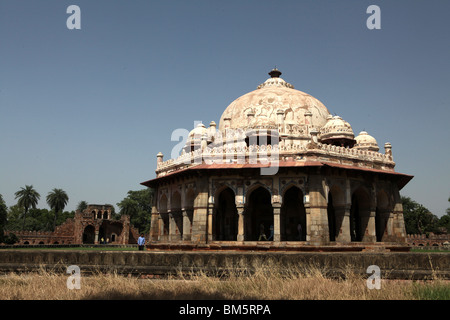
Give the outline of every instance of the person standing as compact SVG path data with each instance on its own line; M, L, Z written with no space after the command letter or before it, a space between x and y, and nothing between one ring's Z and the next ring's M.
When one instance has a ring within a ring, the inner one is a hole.
M258 241L261 241L263 239L267 241L267 239L264 228L264 224L262 222L260 225L260 235Z
M298 240L300 241L304 240L302 238L302 228L301 223L298 223L297 229L298 231Z
M143 251L144 250L145 242L145 238L143 233L141 233L140 237L138 239L138 246L140 251Z

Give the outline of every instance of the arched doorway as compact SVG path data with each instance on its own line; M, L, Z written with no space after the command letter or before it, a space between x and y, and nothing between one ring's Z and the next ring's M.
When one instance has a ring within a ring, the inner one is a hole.
M238 225L238 216L235 201L235 194L230 188L226 188L219 194L216 205L215 224L215 240L230 241L237 241Z
M159 212L160 216L159 223L159 240L168 240L169 230L169 218L167 212L167 206L168 202L167 197L164 193L160 198L159 205Z
M244 236L246 241L255 241L260 239L260 235L262 232L261 228L268 239L269 238L270 232L270 227L273 226L273 208L271 202L271 195L269 191L263 187L259 187L252 191L248 199L245 217L246 221L245 225L246 231ZM263 237L261 240L265 240Z
M292 186L284 193L280 216L280 223L281 241L306 241L306 212L303 201L303 193L299 187Z
M183 228L183 224L181 208L181 197L180 192L176 191L172 194L171 205L171 211L170 211L172 219L171 224L172 222L174 231L173 229L171 236L171 240L181 240L182 238Z
M331 191L328 194L328 198L327 215L328 219L329 235L329 240L331 241L335 241L336 239L336 217L335 210L333 202L333 197Z
M363 238L368 225L369 217L369 196L367 192L361 186L353 193L352 198L352 202L350 212L350 225L351 241L359 242L363 241Z
M193 188L189 188L186 193L185 196L185 217L183 217L183 240L191 240L192 230L193 218L194 206L195 196L196 198L195 192Z
M95 227L91 225L87 225L89 226L86 226L83 232L83 244L94 244L95 238Z

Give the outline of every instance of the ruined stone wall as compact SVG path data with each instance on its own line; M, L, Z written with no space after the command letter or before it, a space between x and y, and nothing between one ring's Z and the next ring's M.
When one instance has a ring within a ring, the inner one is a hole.
M432 233L427 236L426 234L409 234L407 237L407 241L409 245L417 247L420 246L437 246L439 247L444 246L449 246L450 248L450 235L448 234L436 235Z

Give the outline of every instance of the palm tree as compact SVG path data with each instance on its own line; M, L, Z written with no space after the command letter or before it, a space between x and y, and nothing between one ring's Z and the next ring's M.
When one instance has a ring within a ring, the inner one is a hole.
M40 198L40 194L34 189L32 185L27 185L23 188L15 193L15 199L19 199L17 205L24 208L23 222L23 226L22 230L24 230L25 226L25 219L29 209L31 206L34 210Z
M55 188L50 192L49 192L46 199L47 203L50 207L55 212L53 229L55 229L56 225L56 221L57 215L58 213L63 211L64 208L68 202L69 199L68 196L64 190Z

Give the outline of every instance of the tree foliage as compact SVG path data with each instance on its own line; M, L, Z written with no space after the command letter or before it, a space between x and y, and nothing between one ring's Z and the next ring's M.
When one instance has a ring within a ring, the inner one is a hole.
M53 210L43 209L35 208L37 209L30 209L28 215L25 225L25 230L30 231L53 231L53 228L55 215ZM23 230L22 222L21 220L22 214L22 210L19 206L15 205L8 208L7 222L5 230L12 231L18 231ZM57 215L56 225L60 225L65 222L69 218L74 218L74 211L69 212L65 211Z
M23 188L15 193L15 198L18 199L18 205L22 208L24 209L23 216L23 225L22 230L25 230L25 226L26 216L30 208L30 207L34 209L35 209L40 198L40 194L34 189L32 185L27 185Z
M69 198L67 194L64 190L55 188L50 192L49 192L46 199L47 203L49 206L54 212L54 218L53 229L57 228L56 227L56 225L57 215L61 212L62 212L68 202Z
M0 193L0 243L4 242L4 231L6 226L7 220L7 208L6 204L3 199L2 195Z
M78 211L83 212L86 208L87 210L88 205L89 204L85 201L80 201L77 206L76 210L80 210Z
M121 215L129 215L131 224L132 224L141 232L147 233L150 227L151 211L151 206L154 190L149 188L136 191L128 191L127 196L121 202L117 203L120 210L119 213Z
M407 234L427 234L431 232L437 234L442 233L446 233L450 232L450 214L448 213L440 218L430 212L427 208L408 197L401 197L406 230Z

